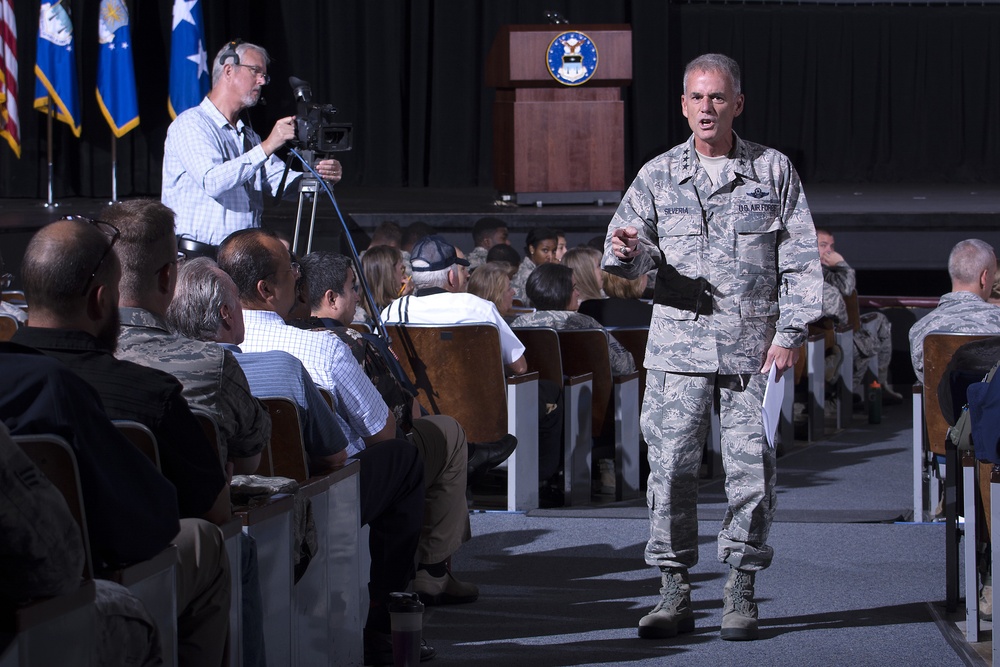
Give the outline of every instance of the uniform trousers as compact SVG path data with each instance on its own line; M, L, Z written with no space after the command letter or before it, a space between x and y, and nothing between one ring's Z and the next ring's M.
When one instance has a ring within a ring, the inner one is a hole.
M698 477L714 402L719 406L721 426L721 444L728 507L718 539L718 556L720 561L744 570L755 571L767 568L774 553L767 541L775 504L776 458L774 450L767 445L763 430L761 408L767 376L760 373L743 375L681 374L649 369L640 422L641 430L647 443L650 468L647 497L650 520L650 537L645 552L646 563L662 567L691 568L698 562L698 533L697 510Z
M422 527L417 548L417 559L419 563L432 564L444 561L472 536L466 494L468 459L468 447L465 431L455 419L442 415L433 415L414 420L413 429L408 438L418 450L424 466L425 501Z
M190 518L180 520L180 533L173 539L179 553L179 563L176 571L178 622L178 665L208 667L222 667L228 654L229 615L231 590L229 562L225 549L223 534L217 526L204 520Z

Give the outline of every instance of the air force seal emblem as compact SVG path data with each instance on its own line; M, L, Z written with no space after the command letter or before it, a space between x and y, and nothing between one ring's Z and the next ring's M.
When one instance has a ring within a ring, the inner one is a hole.
M576 31L567 31L556 36L549 45L547 56L547 64L550 73L555 80L564 85L571 86L581 85L591 78L595 72L598 65L598 54L596 46L586 34Z

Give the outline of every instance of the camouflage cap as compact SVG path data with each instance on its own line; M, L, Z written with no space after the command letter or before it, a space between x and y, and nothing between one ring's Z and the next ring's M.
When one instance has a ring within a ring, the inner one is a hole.
M469 267L470 261L458 257L454 246L438 235L432 235L422 239L415 244L410 255L410 262L413 271L418 272L444 270L456 264Z

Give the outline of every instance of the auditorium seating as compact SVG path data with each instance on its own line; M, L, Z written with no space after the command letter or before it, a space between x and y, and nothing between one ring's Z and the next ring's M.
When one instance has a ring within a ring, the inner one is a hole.
M18 321L13 317L6 314L0 314L0 342L7 341L12 338L18 327Z
M593 373L570 375L564 374L558 334L555 329L544 327L521 327L512 329L526 349L525 356L529 371L539 372L539 379L553 382L563 387L564 415L564 496L566 505L578 505L591 501L592 441L592 409Z
M55 435L26 435L13 437L15 441L42 472L63 495L83 534L85 558L85 578L91 579L96 575L127 587L133 595L141 600L147 611L157 624L163 651L164 665L177 665L177 621L175 568L178 556L177 548L171 545L152 559L108 572L95 572L89 546L86 510L84 506L75 454L65 440ZM48 664L65 664L61 659Z
M465 429L468 440L474 442L494 442L510 432L518 439L517 448L507 461L507 508L511 512L538 508L538 411L537 372L530 372L520 376L506 377L501 352L498 329L492 324L468 324L446 325L393 324L386 326L390 341L404 371L418 389L419 402L433 414L446 414L456 419Z

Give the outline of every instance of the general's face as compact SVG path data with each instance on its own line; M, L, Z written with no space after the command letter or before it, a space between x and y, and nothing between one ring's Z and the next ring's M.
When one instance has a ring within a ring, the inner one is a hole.
M682 113L687 119L695 138L696 150L709 156L725 155L732 146L732 127L734 119L742 112L744 99L742 94L737 95L728 76L721 72L695 70L690 73L686 81L685 93L682 97Z
M557 261L556 254L558 243L556 240L547 239L539 241L537 245L528 247L529 254L532 260L537 266L545 263L553 263Z

